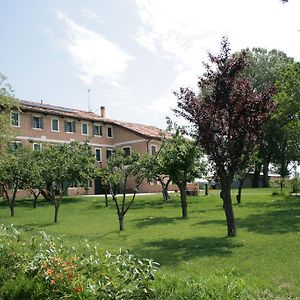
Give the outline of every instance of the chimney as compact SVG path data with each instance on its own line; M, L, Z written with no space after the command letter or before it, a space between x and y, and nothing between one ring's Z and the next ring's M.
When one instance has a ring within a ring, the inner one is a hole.
M43 104L43 100L40 100L40 103Z
M106 107L102 106L100 108L100 116L104 118L106 117L106 113L105 108Z

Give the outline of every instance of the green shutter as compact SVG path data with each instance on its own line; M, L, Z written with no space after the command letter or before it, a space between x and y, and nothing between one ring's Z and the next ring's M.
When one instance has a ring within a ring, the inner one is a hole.
M32 128L34 128L34 116L32 114Z
M76 121L74 119L73 124L73 131L75 134L76 130Z
M66 120L64 120L64 131L67 132L68 130L68 125Z
M99 133L101 137L102 135L102 127L103 126L99 125Z
M95 124L93 124L93 134L95 137Z
M44 118L45 117L41 116L41 122L40 126L41 124L41 129L45 128L44 127Z

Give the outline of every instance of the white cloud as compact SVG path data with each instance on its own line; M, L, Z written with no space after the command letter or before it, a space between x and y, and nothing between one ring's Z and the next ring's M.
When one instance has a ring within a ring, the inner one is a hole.
M78 71L78 75L83 82L88 85L97 80L118 86L118 84L126 70L129 63L133 58L118 46L99 33L92 31L77 23L61 11L57 11L57 16L66 26L68 38L68 43L66 49L72 58Z
M136 41L149 51L161 56L165 55L173 62L176 78L165 94L152 101L147 107L161 111L167 111L168 105L173 104L175 100L171 100L171 91L176 90L181 86L189 86L196 89L197 78L203 71L202 61L207 61L207 51L217 53L222 36L228 36L233 50L239 50L246 47L264 47L269 49L276 48L284 51L289 55L300 58L300 49L294 45L299 44L300 34L297 30L300 28L298 13L300 9L299 1L291 0L285 5L279 0L209 0L163 0L135 0L138 14L142 23L136 34Z
M104 23L102 19L99 17L97 13L96 13L92 10L88 8L83 8L81 12L82 12L82 14L86 19L98 21L96 22L100 23Z

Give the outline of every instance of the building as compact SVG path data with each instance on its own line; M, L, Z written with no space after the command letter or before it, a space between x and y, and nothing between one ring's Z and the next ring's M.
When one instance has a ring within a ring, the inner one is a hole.
M21 144L29 146L38 149L44 145L50 143L58 144L63 143L68 143L75 140L81 142L87 142L91 145L95 155L96 161L99 166L105 166L109 157L110 157L115 149L119 148L129 153L133 151L143 154L148 153L156 153L159 148L162 135L167 133L157 127L120 121L107 118L105 108L102 106L99 114L56 106L40 103L19 100L21 110L12 112L11 123L15 137L15 141L12 146L17 147ZM83 188L69 188L68 195L87 194L101 194L102 192L100 181L96 180L91 183L88 193ZM140 192L157 192L161 191L160 184L155 182L151 183L144 181L140 187ZM171 189L176 189L176 186L171 186ZM24 194L21 196L27 196L24 190Z

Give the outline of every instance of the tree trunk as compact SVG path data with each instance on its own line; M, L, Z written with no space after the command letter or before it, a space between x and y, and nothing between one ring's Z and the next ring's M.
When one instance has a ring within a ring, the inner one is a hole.
M224 177L226 178L221 178L221 193L224 205L223 205L225 213L227 225L228 235L228 237L235 237L237 233L235 222L234 214L232 205L231 194L231 188L232 180L229 180L231 179Z
M105 206L108 207L108 195L106 189L105 192Z
M55 210L54 223L57 223L58 221L58 215L59 205L55 205Z
M10 209L11 217L14 217L15 215L15 211L14 204L12 203L9 205Z
M123 214L119 214L119 229L120 231L124 231L124 215Z
M254 175L253 173L252 187L254 188L258 188L259 186L259 182L261 167L261 163L257 164L255 166Z
M269 187L269 183L268 172L269 162L270 164L269 160L265 160L263 163L263 187Z
M162 192L163 198L165 203L169 203L170 201L170 197L168 191L168 189L163 186L162 187Z
M34 195L33 206L33 208L36 208L37 206L37 200L39 195Z
M182 217L183 219L187 219L188 215L187 217L187 203L186 186L186 182L182 183L181 182L178 186L180 190L181 205L182 209Z

